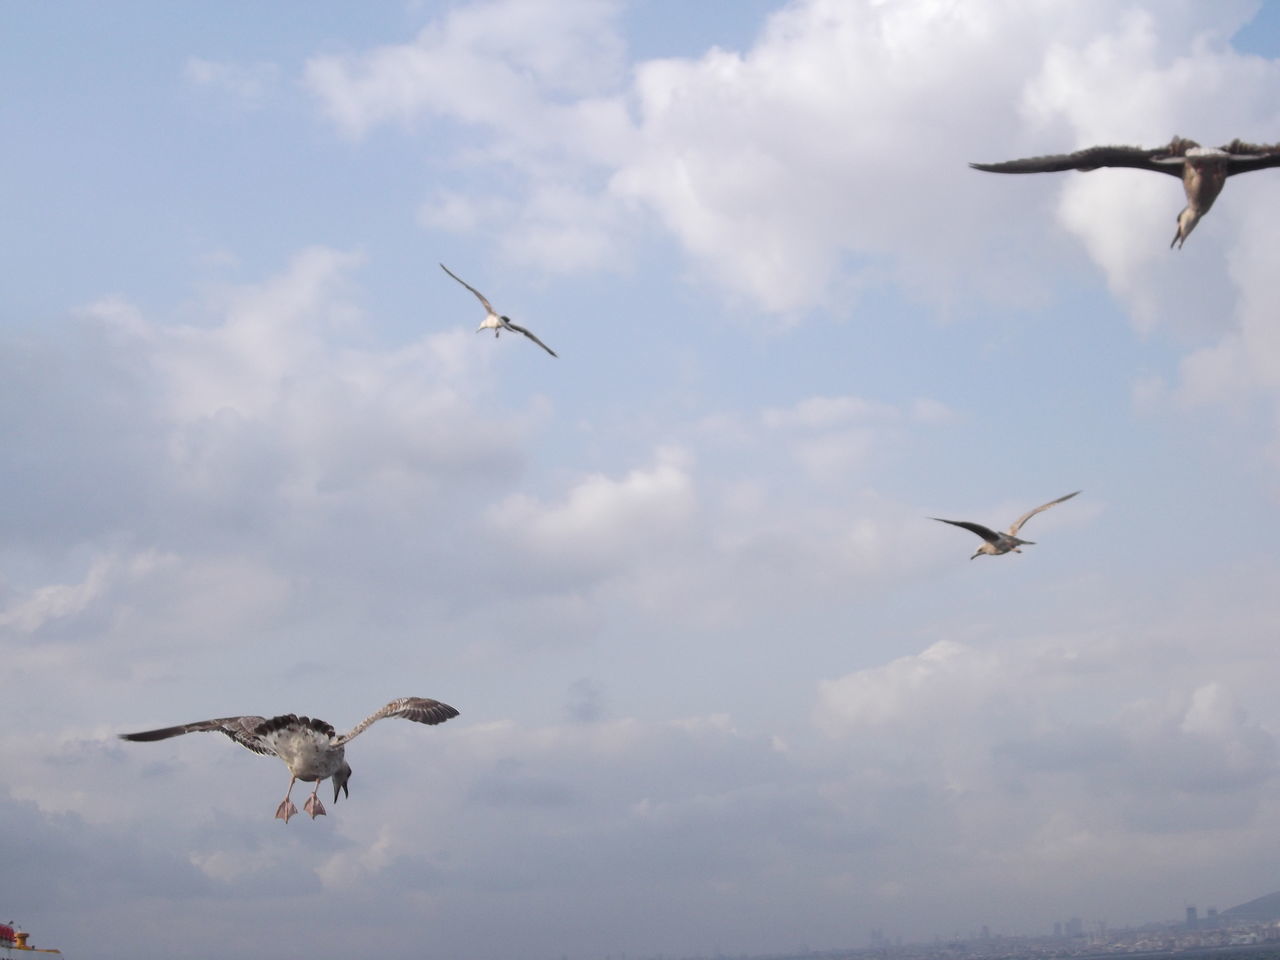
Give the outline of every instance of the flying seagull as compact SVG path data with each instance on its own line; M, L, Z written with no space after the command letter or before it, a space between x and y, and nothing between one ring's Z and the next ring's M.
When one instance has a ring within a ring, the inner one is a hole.
M1221 148L1203 148L1194 141L1175 136L1167 146L1150 149L1124 146L1096 146L1068 154L1035 157L990 164L970 163L971 168L998 173L1034 173L1072 170L1089 171L1104 167L1126 167L1165 173L1182 179L1188 204L1177 217L1177 230L1170 245L1180 247L1199 221L1210 209L1229 176L1280 165L1280 144L1264 145L1249 144L1237 139Z
M1035 542L1019 539L1017 535L1022 526L1033 516L1057 504L1072 498L1082 491L1076 491L1032 509L1023 515L1010 526L1007 534L994 531L980 524L964 521L947 520L942 518L930 518L946 523L964 528L978 535L985 541L971 557L973 559L980 555L1001 555L1011 551L1021 553L1020 546Z
M409 697L394 700L366 718L347 733L339 736L331 725L321 720L291 714L265 718L258 716L241 716L207 720L166 728L120 735L121 739L132 741L157 741L192 732L218 731L257 754L279 757L289 768L292 776L286 796L277 809L275 817L286 822L298 811L289 798L294 784L298 780L316 783L303 809L314 818L327 813L317 795L320 781L332 777L335 804L340 791L349 796L347 784L352 772L344 757L344 745L376 721L385 717L397 717L429 725L438 724L458 715L456 708L432 699Z
M441 263L440 265L445 272L475 295L485 308L487 312L485 319L479 326L476 332L488 329L494 329L496 339L501 330L517 332L522 334L541 347L554 357L559 356L527 329L512 323L508 317L498 314L486 298L477 290L465 282Z

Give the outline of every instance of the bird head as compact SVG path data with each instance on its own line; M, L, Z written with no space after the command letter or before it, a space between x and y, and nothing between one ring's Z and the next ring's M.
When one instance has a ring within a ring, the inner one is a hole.
M1180 249L1183 244L1198 222L1202 215L1201 211L1194 211L1188 206L1181 211L1177 219L1177 230L1170 245L1171 250L1175 245Z
M349 789L347 785L352 773L351 767L344 761L340 768L333 774L332 779L334 790L334 802L336 803L339 797L340 792L349 797Z

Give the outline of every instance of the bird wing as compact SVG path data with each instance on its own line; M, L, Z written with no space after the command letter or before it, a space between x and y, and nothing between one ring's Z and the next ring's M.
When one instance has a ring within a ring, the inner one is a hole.
M1000 539L1000 534L978 523L963 521L957 521L934 517L935 520L964 528L976 534L988 542L995 543Z
M540 346L554 357L558 356L554 351L527 329L513 323L505 319L505 326L509 329L520 333L524 335Z
M216 731L224 734L240 745L256 753L267 756L276 756L275 751L265 743L258 731L266 719L260 716L239 716L206 720L177 726L128 734L121 734L120 738L128 741L147 742L166 739L189 733Z
M394 700L366 718L345 735L335 738L334 745L339 746L351 740L376 721L386 717L397 717L428 725L433 725L441 723L459 715L458 711L451 706L429 698L408 697Z
M1013 523L1009 529L1009 536L1016 536L1021 528L1031 517L1048 508L1076 496L1080 491L1076 491L1056 499L1030 510Z
M1171 145L1152 149L1122 146L1097 146L1066 154L1040 156L987 164L970 163L971 168L998 173L1024 173L1057 172L1070 170L1089 171L1103 167L1125 167L1151 170L1181 177L1183 168L1181 163L1168 161L1179 159L1188 147L1195 146L1194 142L1176 139Z
M446 273L473 293L488 311L497 315L490 303L482 294L451 271L442 263L439 264Z
M1237 139L1223 148L1229 155L1228 162L1228 175L1236 174L1280 165L1280 144L1258 145L1243 142Z

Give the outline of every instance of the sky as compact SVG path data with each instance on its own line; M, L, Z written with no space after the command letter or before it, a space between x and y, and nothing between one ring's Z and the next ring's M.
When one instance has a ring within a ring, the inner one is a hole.
M1274 694L1280 595L1280 270L1280 171L1235 177L1181 250L1168 249L1184 196L1174 180L1129 170L1001 178L966 165L1111 143L1159 146L1178 133L1207 145L1280 140L1280 4L1178 0L742 0L508 0L204 5L74 0L0 10L0 256L0 648L3 665L0 912L70 957L376 956L493 960L741 954L862 946L873 928L902 939L1047 932L1071 916L1121 927L1239 903L1280 888L1280 703ZM235 714L320 716L342 730L399 696L433 696L461 712L437 728L386 719L349 745L350 793L320 819L273 820L288 771L215 735L126 744L116 734ZM968 560L980 540L931 516L1004 526L1029 508L1078 489L1082 494L1029 522L1024 553ZM474 331L484 312L442 262L554 349Z

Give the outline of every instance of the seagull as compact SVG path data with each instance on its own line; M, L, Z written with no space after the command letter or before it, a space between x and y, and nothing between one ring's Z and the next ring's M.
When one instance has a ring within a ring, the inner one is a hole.
M998 173L1034 173L1072 170L1089 171L1102 167L1127 167L1165 173L1182 179L1188 205L1178 214L1176 232L1170 246L1181 246L1199 221L1210 209L1229 176L1280 165L1280 144L1254 145L1237 139L1220 148L1204 148L1194 141L1175 136L1167 146L1150 149L1125 146L1096 146L1068 154L1035 157L988 164L970 163L971 168Z
M441 263L440 265L445 272L475 295L485 308L487 312L485 319L479 326L476 332L488 329L494 329L496 339L501 330L517 332L522 334L541 347L554 357L559 356L527 329L513 323L505 316L497 314L488 300L477 290L465 282Z
M339 736L331 725L321 720L290 714L266 718L259 716L241 716L213 719L160 729L120 735L120 739L143 742L161 740L192 732L220 731L242 746L261 755L278 757L289 767L292 777L286 796L276 810L275 817L286 822L298 811L289 797L296 780L314 781L315 788L303 808L313 819L327 813L317 795L320 781L332 777L335 804L340 791L349 796L347 784L352 772L344 757L344 745L377 720L387 717L397 717L429 725L439 724L459 715L455 708L432 699L409 697L391 701L356 725L350 732Z
M1057 504L1072 498L1082 491L1076 491L1032 509L1023 515L1010 526L1007 534L994 531L980 524L964 521L949 520L933 517L932 519L964 528L983 538L984 542L970 558L971 560L980 555L1001 555L1011 551L1021 553L1020 546L1035 542L1019 539L1017 535L1022 526L1033 516Z

